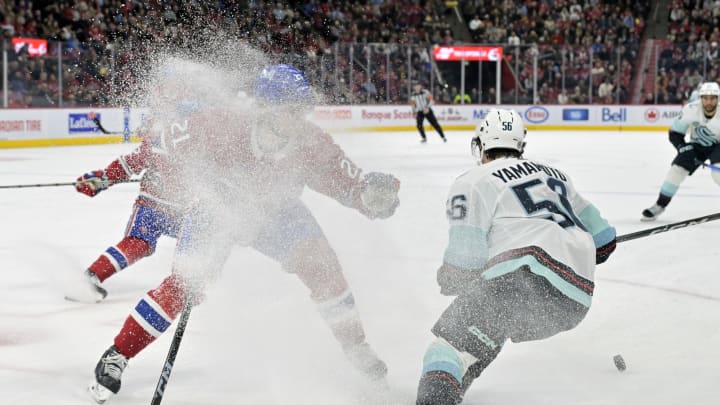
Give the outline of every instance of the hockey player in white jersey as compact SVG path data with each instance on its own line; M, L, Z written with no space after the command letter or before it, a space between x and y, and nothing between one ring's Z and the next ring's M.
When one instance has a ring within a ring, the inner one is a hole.
M666 208L684 180L708 159L713 164L720 162L720 118L717 113L718 101L720 94L720 86L715 82L704 82L698 92L700 99L689 103L684 106L679 116L674 120L669 129L669 141L676 148L677 153L661 187L657 201L654 205L642 211L642 221L654 221ZM713 171L711 175L714 181L720 186L720 172Z
M489 111L477 127L472 147L481 164L458 177L451 187L447 202L447 215L450 223L449 242L437 275L442 295L458 295L432 328L435 339L426 351L417 396L417 405L458 405L470 385L497 356L507 340L518 342L544 339L577 326L587 313L592 301L596 263L603 263L615 249L616 231L601 216L597 208L579 195L569 177L562 171L542 163L522 158L526 133L521 116L514 110L494 109Z

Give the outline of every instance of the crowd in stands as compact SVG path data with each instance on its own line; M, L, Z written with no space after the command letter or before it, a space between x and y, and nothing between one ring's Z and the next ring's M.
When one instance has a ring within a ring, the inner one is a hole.
M406 102L402 84L408 81L407 55L401 52L400 46L452 42L449 30L441 15L445 8L440 0L415 1L407 0L355 2L315 0L300 1L226 0L219 2L173 1L65 0L57 2L39 0L32 2L0 2L0 25L9 59L9 102L12 107L56 105L61 99L64 106L111 104L139 75L139 59L159 45L184 46L191 42L196 30L222 31L226 37L248 44L285 61L301 65L324 91L337 96L337 102L363 102L370 98ZM40 38L49 40L48 53L41 57L29 56L26 48L14 52L9 40L14 37ZM375 60L385 60L385 53L393 53L392 63L376 68ZM410 63L420 63L421 52L411 56Z
M518 76L525 93L523 99L530 102L555 103L586 103L590 101L604 103L627 102L631 83L645 25L650 8L650 2L645 0L605 1L574 0L544 1L496 0L492 1L463 1L463 13L475 42L507 44L506 51L514 54L512 47L520 47L521 66L518 70ZM527 90L533 88L533 56L537 54L537 92L535 100L528 100ZM522 45L538 44L536 48Z
M645 98L645 103L668 104L682 103L687 100L692 92L703 81L720 80L720 71L717 67L716 62L720 57L720 2L715 1L679 0L671 0L669 6L670 10L669 21L669 30L667 39L658 43L658 67L654 90L648 93Z
M501 94L504 103L626 103L637 71L641 41L650 7L649 0L600 1L596 0L467 0L450 4L441 0L370 0L350 2L338 0L227 0L212 2L181 0L159 1L114 0L0 1L0 24L8 57L8 98L10 107L29 107L89 105L113 105L141 73L143 56L159 46L188 46L198 29L225 33L226 37L256 47L277 59L298 65L333 103L406 103L412 82L434 87L435 98L444 103L491 103L495 101L493 78L478 89L476 82L460 95L458 83L442 83L442 72L433 74L432 46L456 44L447 19L453 5L464 18L473 43L502 45L515 83ZM703 64L710 52L717 57L720 38L720 8L710 1L673 0L669 17L671 36L659 55L658 103L673 103L683 99L703 77L718 77L718 71ZM25 47L15 51L9 40L14 37L44 38L50 41L46 56L30 57ZM677 46L677 41L692 45Z

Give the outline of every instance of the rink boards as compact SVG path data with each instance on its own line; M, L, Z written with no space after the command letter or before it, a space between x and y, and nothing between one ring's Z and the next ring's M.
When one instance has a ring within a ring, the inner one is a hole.
M26 109L6 109L0 111L0 148L97 144L127 142L137 140L135 134L148 114L147 108L118 108ZM506 105L505 108L513 108L522 114L528 129L534 130L569 131L664 131L679 114L682 106L676 105ZM316 106L307 117L329 132L407 131L415 129L415 116L408 105L345 105L341 106ZM438 121L446 131L471 131L493 105L438 105L433 108ZM90 117L91 113L96 114L108 134L102 133Z

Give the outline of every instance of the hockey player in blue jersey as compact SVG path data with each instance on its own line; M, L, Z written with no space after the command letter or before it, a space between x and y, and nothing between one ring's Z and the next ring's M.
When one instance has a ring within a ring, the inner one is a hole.
M718 101L720 94L720 86L715 82L706 82L701 84L698 91L699 99L690 102L684 106L679 116L675 118L669 129L669 141L677 151L661 187L656 203L642 212L641 221L653 221L664 211L684 180L691 175L708 159L711 164L720 163L720 117L717 113ZM714 170L711 174L714 181L720 185L720 172Z
M579 195L568 176L562 171L542 163L522 158L526 133L521 116L515 110L493 109L478 124L472 145L481 164L458 177L451 187L447 202L447 216L450 224L448 245L437 278L443 295L458 295L433 326L432 332L436 337L425 353L417 395L417 405L458 405L471 384L497 357L506 341L521 342L544 339L577 326L589 310L593 294L595 265L605 261L615 248L616 233L593 205Z

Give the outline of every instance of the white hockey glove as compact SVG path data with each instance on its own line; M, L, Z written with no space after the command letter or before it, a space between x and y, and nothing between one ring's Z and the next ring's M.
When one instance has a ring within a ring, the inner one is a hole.
M362 205L360 211L369 218L373 219L380 218L382 219L387 218L394 214L395 210L399 204L398 194L400 185L400 181L392 175L378 172L371 172L364 176L362 182L362 189L360 197Z

